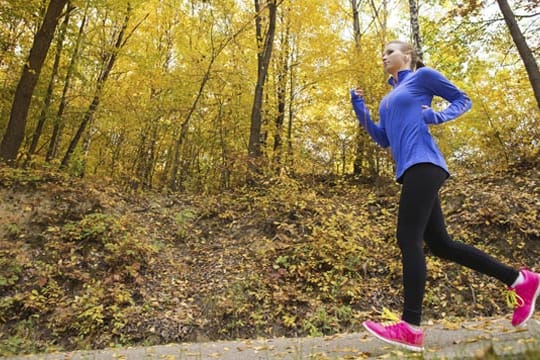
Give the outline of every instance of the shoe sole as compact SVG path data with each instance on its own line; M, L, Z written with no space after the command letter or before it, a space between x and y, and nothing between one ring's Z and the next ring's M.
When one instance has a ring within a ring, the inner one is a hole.
M424 348L395 341L390 340L383 337L373 331L368 327L364 324L363 323L364 328L371 334L378 339L386 343L404 348L411 351L420 352L424 351Z
M535 311L536 301L537 298L540 294L540 275L533 275L536 276L539 280L539 281L535 294L531 303L530 311L528 315L521 323L514 325L514 327L520 327L526 324L527 321L531 318Z

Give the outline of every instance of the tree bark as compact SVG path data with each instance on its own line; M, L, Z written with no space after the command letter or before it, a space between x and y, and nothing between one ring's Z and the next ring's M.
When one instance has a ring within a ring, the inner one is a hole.
M51 76L47 90L44 102L32 140L28 153L26 161L29 161L32 155L35 154L38 143L41 136L53 96L54 87L58 73L59 66L65 37L70 18L71 11L75 8L70 5L68 0L68 8L60 29L60 34L58 38L56 52Z
M268 0L267 6L269 10L268 21L268 27L264 38L264 42L258 53L258 74L255 88L253 104L251 114L251 118L250 135L248 147L248 182L254 181L254 175L260 172L260 164L258 164L262 154L261 147L262 111L264 92L264 85L267 77L273 46L275 32L277 7L276 0ZM256 27L257 41L259 45L263 42L261 7L258 0L255 0L256 20Z
M362 129L358 129L355 140L355 156L353 164L353 174L357 175L361 175L363 168L364 150L367 141L365 133ZM351 0L352 12L353 25L353 29L355 44L355 56L361 56L361 39L362 35L360 27L359 8L359 0ZM378 17L376 9L373 3L372 5L375 12L375 16Z
M360 49L361 39L362 33L361 35L360 23L358 6L359 2L358 0L350 0L351 2L352 9L353 23L353 31L355 43L355 45L358 51Z
M0 147L0 158L10 164L14 164L24 136L31 99L47 54L55 32L59 17L68 0L51 0L45 14L43 24L37 32L27 61L23 68L23 72L16 89L14 100L12 106L9 122Z
M291 64L289 74L289 96L287 130L287 158L286 165L291 169L293 169L294 161L293 155L294 151L293 146L293 123L295 115L295 110L293 106L296 99L295 95L296 79L295 67L297 56L297 51L295 39L291 39Z
M533 54L524 37L520 29L513 12L510 6L506 0L497 0L505 21L508 27L510 33L526 69L535 97L538 106L540 109L540 71Z
M419 16L418 5L416 0L409 0L410 16L410 20L413 39L414 45L419 59L421 60L423 59L423 55L421 38L419 22Z
M277 82L277 115L275 120L274 151L274 162L275 170L279 171L282 165L283 145L283 141L282 137L283 133L283 127L285 119L287 86L289 69L290 55L290 45L289 24L287 23L285 31L280 40L282 50L278 67Z

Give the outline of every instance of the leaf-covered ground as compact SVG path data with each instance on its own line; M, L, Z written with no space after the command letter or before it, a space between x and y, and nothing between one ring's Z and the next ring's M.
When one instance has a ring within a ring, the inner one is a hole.
M188 195L130 194L106 183L84 181L45 171L28 171L0 168L0 354L96 348L120 345L151 345L175 342L239 338L317 335L359 330L364 318L376 316L384 308L400 310L401 273L400 258L394 237L399 186L390 181L360 182L349 179L274 178L256 188L251 187L214 195ZM476 176L456 175L443 187L442 198L450 233L456 238L474 244L512 266L526 265L539 270L540 236L540 179L537 168L519 172ZM425 299L425 321L444 317L509 316L504 300L504 286L490 278L428 256L428 289Z

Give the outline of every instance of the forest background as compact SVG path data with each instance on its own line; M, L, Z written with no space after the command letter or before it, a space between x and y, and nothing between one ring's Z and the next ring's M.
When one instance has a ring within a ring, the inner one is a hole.
M511 262L518 262L517 250L529 249L527 255L534 259L538 240L538 153L540 149L539 0L499 1L424 1L310 1L54 0L0 1L0 122L2 170L2 213L0 335L2 352L11 353L214 338L333 333L357 328L358 321L377 306L399 306L399 257L392 242L397 188L393 181L393 164L388 152L375 146L361 130L350 108L349 88L362 86L372 115L377 120L377 105L388 89L380 58L385 42L397 38L412 41L421 51L425 63L443 73L471 97L474 108L454 122L430 128L458 178L450 181L449 224L462 239L480 243ZM428 294L428 303L438 304L456 316L500 313L501 301L478 302L490 288L467 271L452 283L461 298L476 304L470 312L446 306L451 288ZM433 280L442 279L456 269L437 263ZM370 248L382 249L370 261ZM446 106L438 100L434 108Z

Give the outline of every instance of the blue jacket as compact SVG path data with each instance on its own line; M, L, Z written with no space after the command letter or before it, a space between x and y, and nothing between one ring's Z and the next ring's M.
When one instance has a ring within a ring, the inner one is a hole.
M471 108L471 101L468 96L454 85L440 73L431 68L423 67L414 72L410 70L403 70L398 73L398 79L390 78L389 83L393 88L383 99L379 107L380 122L376 124L371 120L369 112L365 106L363 98L356 95L353 89L351 93L351 98L354 110L359 122L379 145L383 147L391 147L392 155L396 164L396 180L400 182L405 171L412 166L419 163L433 163L448 172L447 163L429 131L428 124L440 124L453 119L464 113ZM450 103L446 109L436 113L431 107L432 100L434 96L442 97ZM428 105L429 109L423 109L421 105Z

